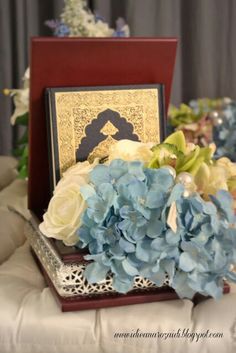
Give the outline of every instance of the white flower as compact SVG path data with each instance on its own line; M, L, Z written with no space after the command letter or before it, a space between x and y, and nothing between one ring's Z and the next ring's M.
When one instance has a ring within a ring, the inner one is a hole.
M195 183L197 186L197 190L203 195L204 199L209 199L209 195L215 195L217 191L221 189L224 190L228 191L227 178L227 171L221 166L216 163L212 165L207 165L206 163L202 163L202 164L194 178Z
M93 169L99 162L100 161L97 157L91 165L88 161L80 162L71 167L65 172L64 171L63 176L55 188L54 193L54 194L60 189L65 187L73 181L76 184L83 185L89 183L89 174Z
M15 107L15 109L13 114L11 117L11 124L14 125L16 121L17 118L25 114L29 111L29 88L24 88L26 89L14 89L10 90L12 95L13 95L13 100Z
M24 74L23 81L23 88L21 89L5 89L4 91L6 95L10 95L13 96L13 100L15 107L14 113L11 117L11 124L14 125L16 121L17 118L25 114L29 111L29 86L30 72L28 67Z
M54 191L54 195L50 201L48 209L43 217L43 221L39 227L40 231L46 236L61 240L67 245L74 245L78 240L76 233L81 223L81 217L86 207L86 203L81 193L80 188L88 183L89 179L89 173L98 162L97 159L93 164L89 164L89 162L78 163L66 171L56 187Z
M231 162L229 158L225 157L222 157L216 161L216 165L219 166L221 166L226 172L228 177L235 177L236 175L236 163Z
M153 144L137 142L138 141L133 141L124 139L119 141L115 144L111 146L109 154L109 161L111 161L115 159L122 159L126 161L140 160L141 161L145 163L147 163L151 160L153 153L151 150L151 148Z
M64 9L61 15L62 22L66 24L70 28L70 32L69 36L71 37L75 36L90 37L108 37L113 35L114 29L109 28L108 24L100 20L97 20L92 12L88 10L87 6L87 2L84 0L65 0L65 4Z
M60 189L51 199L49 205L47 212L43 215L43 222L39 226L40 231L46 236L62 240L67 245L73 245L77 242L76 231L79 228L81 220L81 215L85 208L85 202L81 195L80 190L80 186L73 183L65 188Z
M25 88L29 88L30 76L30 68L28 67L25 72L23 78L24 83L23 87Z

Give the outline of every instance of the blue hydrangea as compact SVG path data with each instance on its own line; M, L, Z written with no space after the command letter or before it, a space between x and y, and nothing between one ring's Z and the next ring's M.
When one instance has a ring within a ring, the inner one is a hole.
M180 236L179 248L181 252L177 264L177 272L172 284L180 296L192 297L197 292L217 298L221 297L223 284L222 278L236 278L230 271L230 265L236 261L236 239L235 218L232 206L232 200L230 194L222 190L216 196L212 197L212 202L207 202L201 199L199 195L195 194L187 198L182 198L177 202L178 218L178 232Z
M53 31L54 36L59 37L68 37L70 33L70 30L68 26L59 20L48 20L44 22L48 27L52 29Z
M216 153L216 158L219 158L225 156L229 158L234 162L236 161L236 102L232 102L228 104L223 108L221 116L222 118L222 123L214 127L214 135L213 139L216 144L217 148Z
M54 35L54 36L59 37L68 37L70 33L70 30L68 26L63 23L61 23L55 28Z
M159 286L163 284L167 274L171 285L181 297L191 298L197 292L217 298L222 294L222 278L236 279L230 271L230 265L236 262L236 237L235 220L231 205L232 201L228 192L222 191L213 197L211 201L206 202L196 193L187 198L183 196L183 185L175 183L172 176L167 168L153 169L145 168L140 161L128 162L120 160L115 160L109 165L97 165L90 174L91 185L82 188L82 192L88 206L83 216L82 225L78 231L79 238L78 247L83 248L88 247L90 254L86 256L86 260L94 260L86 267L85 276L90 283L97 282L105 278L109 271L113 274L113 286L118 292L125 293L132 289L134 277L138 275L149 279ZM176 204L177 216L176 215L177 230L170 227L167 222L170 209L174 202Z

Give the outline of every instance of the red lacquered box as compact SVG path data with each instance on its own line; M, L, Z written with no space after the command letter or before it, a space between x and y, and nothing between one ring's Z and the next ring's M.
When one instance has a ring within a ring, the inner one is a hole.
M77 38L32 38L31 57L30 110L30 150L29 173L29 208L32 213L32 219L27 228L27 233L30 240L34 254L63 311L78 310L141 303L162 300L176 299L177 295L170 287L166 286L159 288L146 279L139 278L135 281L133 290L124 295L116 293L113 289L111 276L104 281L90 286L82 275L87 262L83 259L84 253L73 247L65 247L61 242L45 238L38 230L38 225L47 206L50 198L50 180L44 92L45 88L52 87L102 86L123 85L152 84L158 83L164 84L165 94L165 106L167 111L169 102L177 42L174 38L161 39L157 38L111 38L99 39Z

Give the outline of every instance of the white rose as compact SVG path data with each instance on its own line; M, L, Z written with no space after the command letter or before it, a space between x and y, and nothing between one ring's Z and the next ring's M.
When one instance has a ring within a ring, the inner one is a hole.
M13 114L11 117L11 124L14 125L16 121L17 118L29 112L29 79L30 75L29 68L28 68L25 73L23 78L24 84L22 89L5 89L4 92L7 95L11 94L9 95L13 96L14 106L15 104L15 109Z
M67 245L73 245L78 241L78 237L76 233L81 224L81 217L86 207L86 202L82 196L80 188L88 183L89 177L89 173L98 162L97 159L93 164L89 164L89 162L78 163L66 171L54 190L54 195L50 201L48 209L43 217L43 221L39 226L40 230L45 236L61 240Z
M16 121L17 118L25 114L29 111L29 88L24 88L22 89L5 89L4 92L5 95L9 95L13 96L13 100L15 108L13 115L11 117L11 124L14 125Z
M153 144L147 143L143 143L124 139L119 141L115 144L111 146L109 153L109 161L111 161L115 159L122 159L126 161L140 160L141 161L145 163L147 163L151 160L153 153L150 148L154 145Z
M80 225L81 221L81 216L86 206L83 198L80 192L80 186L73 183L65 188L62 188L51 198L47 212L43 215L43 222L39 226L40 231L46 236L61 240L67 245L74 245L78 241L78 237L76 236L76 232Z
M80 162L78 162L78 163L68 169L67 170L67 171L63 173L63 177L62 178L58 183L54 191L54 193L58 191L60 188L65 187L73 181L75 183L82 186L83 185L87 184L89 181L89 174L93 169L99 162L100 161L97 157L91 165L88 161Z

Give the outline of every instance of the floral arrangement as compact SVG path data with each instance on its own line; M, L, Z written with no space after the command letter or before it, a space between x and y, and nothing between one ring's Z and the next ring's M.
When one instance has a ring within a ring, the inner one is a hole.
M212 158L214 151L212 147L201 147L187 143L182 132L178 131L168 137L163 143L156 145L124 140L119 141L112 146L103 164L96 160L91 164L87 161L75 165L67 170L57 185L40 227L41 232L46 236L62 240L66 244L88 249L88 254L84 258L90 261L84 274L89 283L94 283L105 279L107 274L111 273L113 277L113 286L117 292L124 293L132 289L135 276L143 276L161 287L167 275L171 286L175 289L180 297L192 298L196 292L216 298L221 297L224 279L236 281L236 276L232 270L232 264L236 264L236 221L234 213L233 198L229 191L236 178L235 165L226 158L220 161L228 171L224 176L225 183L222 190L222 180L215 179L215 168L221 167ZM201 184L207 171L215 182L208 193L207 185Z
M130 34L128 25L125 23L124 19L120 18L116 21L116 30L109 27L109 26L100 15L94 14L88 9L86 0L64 0L64 9L60 17L60 20L50 20L46 21L46 25L52 29L55 36L60 37L71 37L75 36L92 37L128 37Z
M129 27L125 22L123 18L118 18L116 22L116 30L110 28L107 23L106 24L101 16L93 14L88 8L85 0L64 0L65 5L60 20L52 20L46 21L46 25L50 27L53 31L54 36L61 37L71 37L75 36L84 37L128 37L130 34ZM11 119L11 125L22 125L25 127L25 131L22 137L17 142L17 147L14 152L14 156L19 157L18 172L19 170L19 177L25 179L28 175L28 131L29 109L29 88L30 72L28 67L23 78L23 87L20 89L5 89L3 94L12 96L15 109Z
M217 118L218 120L216 125L215 123L213 139L217 146L216 157L220 157L225 156L229 157L232 161L236 161L236 102L232 100L229 104L225 105L223 109L221 114L218 114Z
M193 100L188 104L181 104L179 108L172 106L169 111L169 132L180 130L184 132L187 141L204 146L214 142L216 146L216 150L215 159L224 156L229 157L232 161L236 161L236 134L235 130L236 124L236 103L229 98L218 99L212 100L205 98L203 99Z

